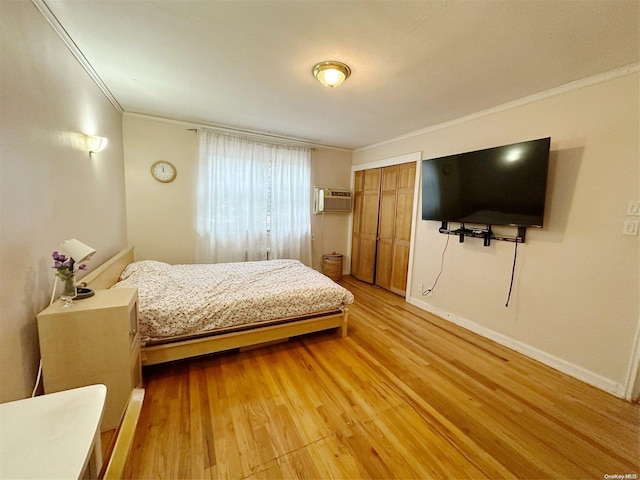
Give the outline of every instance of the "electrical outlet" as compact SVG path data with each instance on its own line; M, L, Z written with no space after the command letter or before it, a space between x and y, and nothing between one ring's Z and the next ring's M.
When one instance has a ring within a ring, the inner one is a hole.
M635 216L640 215L640 201L630 201L629 200L626 214L629 215L633 215Z
M418 287L419 287L420 292L423 292L424 290L424 284L420 283Z
M623 235L637 236L638 234L640 220L625 220L623 230Z

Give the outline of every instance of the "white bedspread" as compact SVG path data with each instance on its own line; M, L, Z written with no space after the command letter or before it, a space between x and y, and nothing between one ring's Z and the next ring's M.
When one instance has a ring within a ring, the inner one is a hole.
M171 265L157 261L145 260L128 265L113 288L138 288L140 331L143 341L205 332L220 328L322 312L340 310L343 306L353 303L354 297L350 292L327 277L295 260L277 260L258 262L182 265Z

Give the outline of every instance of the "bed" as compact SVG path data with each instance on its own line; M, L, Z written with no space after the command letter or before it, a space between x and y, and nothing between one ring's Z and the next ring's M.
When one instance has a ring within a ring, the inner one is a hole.
M138 288L140 332L142 343L142 365L150 365L238 348L251 348L322 330L334 329L341 338L347 335L348 306L353 302L353 295L327 277L293 260L278 260L232 264L194 265L173 265L152 261L133 262L133 246L120 252L81 280L93 289L123 288ZM243 276L249 282L243 285Z

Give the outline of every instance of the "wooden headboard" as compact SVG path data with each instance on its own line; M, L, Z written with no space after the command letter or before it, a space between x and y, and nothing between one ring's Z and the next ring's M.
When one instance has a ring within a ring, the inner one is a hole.
M121 251L81 279L80 283L86 283L87 286L93 289L108 289L117 282L121 273L128 264L133 263L134 259L134 247L129 247Z

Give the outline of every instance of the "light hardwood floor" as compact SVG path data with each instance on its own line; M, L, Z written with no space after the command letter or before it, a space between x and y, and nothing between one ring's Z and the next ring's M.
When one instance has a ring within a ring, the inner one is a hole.
M640 475L640 407L606 394L407 304L398 296L347 277L342 282L357 298L350 311L349 337L341 339L327 332L248 352L232 352L144 369L146 396L127 473L128 478L188 479L215 478L247 479L274 478L456 478L605 479L607 475Z

